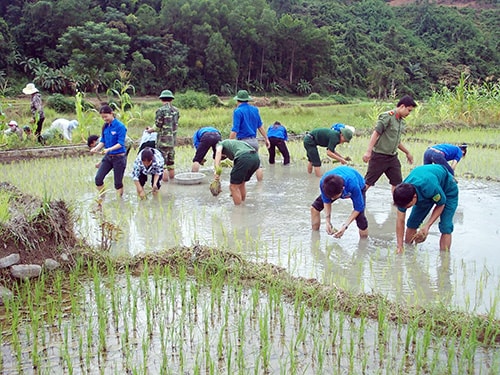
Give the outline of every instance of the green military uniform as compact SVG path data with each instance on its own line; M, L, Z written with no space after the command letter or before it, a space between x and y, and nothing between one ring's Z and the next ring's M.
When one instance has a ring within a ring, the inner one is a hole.
M375 128L376 132L380 134L380 136L377 142L374 146L373 151L377 153L389 155L396 155L398 147L401 141L401 135L405 128L405 123L403 119L397 117L396 110L390 110L392 111L385 112L379 115L377 123Z
M375 129L376 132L380 135L373 148L373 152L368 164L368 168L365 177L366 184L373 187L381 175L385 173L388 178L391 185L395 186L402 182L401 165L397 155L397 151L401 141L401 135L405 129L405 123L403 119L398 116L396 110L390 110L379 115Z
M173 169L175 155L174 148L176 144L176 138L179 116L180 118L179 110L169 102L168 102L156 111L154 131L158 132L157 147L161 152L166 162L167 169Z
M308 161L310 161L314 167L321 167L321 161L317 147L318 146L325 147L332 152L335 152L335 148L340 142L340 132L333 130L329 128L317 128L307 133L303 140L303 144L307 154Z
M230 176L230 184L240 184L249 180L253 174L259 167L260 163L260 159L255 149L245 141L231 139L227 139L218 143L218 146L222 146L222 154L226 155L229 160L234 160L233 167Z

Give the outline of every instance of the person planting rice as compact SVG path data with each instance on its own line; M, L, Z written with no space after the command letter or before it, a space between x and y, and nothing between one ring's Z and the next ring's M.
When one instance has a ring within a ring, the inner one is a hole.
M17 135L20 141L22 141L24 137L24 133L23 129L19 127L17 122L13 120L12 120L8 123L8 127L5 131L4 129L4 134L9 135Z
M313 203L311 207L311 218L312 230L317 231L320 227L321 218L320 214L323 209L325 210L326 226L326 232L336 238L341 238L351 223L356 220L359 231L360 238L366 238L368 235L368 222L364 213L365 207L365 195L366 187L365 182L361 174L351 167L345 166L340 166L331 170L324 174L320 181L320 194ZM334 229L331 222L331 209L332 203L339 199L348 199L352 200L353 206L353 210L345 223L341 225L340 229Z
M353 136L353 133L351 129L344 127L338 130L334 130L330 128L318 128L306 133L304 137L303 144L307 154L308 163L307 170L309 174L314 170L316 176L320 178L322 174L321 169L321 159L318 150L318 146L327 148L327 156L336 160L343 164L347 164L350 159L344 157L335 151L336 146L346 142L350 142Z
M193 144L196 149L195 155L193 159L193 164L191 170L193 172L198 172L200 168L200 165L203 165L205 161L205 157L208 152L210 148L212 148L213 156L211 157L215 158L216 147L217 143L221 141L221 134L217 129L213 127L207 126L199 129L194 133L193 138Z
M233 161L233 166L230 175L230 191L234 204L237 205L241 204L246 198L246 182L250 180L251 176L256 172L260 165L260 159L254 147L253 147L244 141L230 139L219 142L217 145L214 164L215 164L214 180L220 180L220 174L217 173L221 161L224 156Z
M439 165L425 165L414 168L401 184L397 185L393 192L394 204L398 207L396 227L397 253L403 253L403 238L406 214L407 208L413 208L406 224L406 232L404 236L404 242L408 244L424 242L433 223L440 217L439 228L441 233L440 242L440 250L449 251L451 246L453 227L453 219L458 203L458 186L453 177L446 169ZM418 230L420 226L433 207L433 210L427 222Z
M426 150L424 154L423 161L424 165L431 164L438 164L443 166L454 176L455 169L459 161L466 156L467 150L467 144L464 143L459 146L454 145L444 143L446 144L438 144L430 147Z
M269 148L269 164L275 164L276 147L279 150L283 157L283 165L288 165L290 162L290 156L289 151L287 145L288 138L287 129L279 121L275 121L273 124L268 127L267 133L270 145Z
M161 152L154 148L146 147L138 153L133 165L132 178L136 187L138 196L143 199L147 196L143 186L147 183L148 175L151 175L152 192L155 196L160 189L164 168L164 160Z

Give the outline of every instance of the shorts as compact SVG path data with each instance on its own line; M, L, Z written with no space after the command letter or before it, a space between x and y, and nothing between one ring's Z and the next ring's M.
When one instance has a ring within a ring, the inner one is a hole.
M453 222L453 218L458 205L458 189L456 195L446 196L446 203L443 211L440 216L439 229L441 234L452 234L454 227ZM411 213L407 221L407 227L411 229L418 229L436 203L431 200L420 204L418 203L412 207Z
M237 158L234 161L233 167L230 174L230 184L238 185L249 180L255 171L259 168L260 162L260 158L256 152L249 152L241 155Z
M392 186L396 186L402 182L401 165L397 155L389 155L372 152L372 155L370 159L368 164L368 168L365 176L365 180L366 184L370 186L374 186L383 173L389 178L389 182Z
M321 160L319 154L318 148L313 136L309 134L306 134L303 141L304 147L306 150L307 158L310 163L315 167L320 167L321 165Z

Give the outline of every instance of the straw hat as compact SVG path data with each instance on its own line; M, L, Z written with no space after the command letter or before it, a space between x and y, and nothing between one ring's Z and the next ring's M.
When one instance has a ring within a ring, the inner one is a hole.
M28 83L25 88L23 88L22 92L27 95L31 95L32 94L37 93L40 91L35 87L34 83Z

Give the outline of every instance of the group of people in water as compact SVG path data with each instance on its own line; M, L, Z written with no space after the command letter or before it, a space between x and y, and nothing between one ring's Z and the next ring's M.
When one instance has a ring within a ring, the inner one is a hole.
M414 157L401 141L401 136L405 129L405 119L418 104L409 96L403 96L394 109L380 114L362 159L368 166L364 177L356 169L347 165L351 159L336 152L336 146L352 140L355 130L351 125L335 124L328 128L317 128L305 133L303 143L307 157L307 172L320 178L319 185L320 194L311 205L311 230L319 230L321 223L321 212L324 211L326 233L341 238L352 222L356 221L360 238L368 237L368 222L365 215L367 190L385 173L392 188L393 201L397 209L396 230L397 252L402 252L405 244L424 242L432 225L439 219L440 250L450 250L453 228L453 219L458 203L458 187L454 174L457 163L467 154L467 145L439 144L429 147L424 154L423 165L415 167L403 181L398 151L404 153L408 162L413 165ZM234 98L238 104L233 113L232 128L228 139L223 140L219 130L211 126L201 127L193 134L193 144L196 150L191 170L196 173L206 161L207 154L211 149L215 172L219 168L222 160L226 158L232 160L229 188L234 205L239 205L246 200L246 183L255 174L258 181L263 180L263 171L258 152L259 146L257 132L262 136L269 154L269 164L275 164L277 148L282 156L284 165L290 164L290 154L287 146L288 136L286 127L277 121L264 130L258 107L249 104L252 99L246 90L240 90ZM144 199L147 194L144 188L150 175L152 195L157 194L163 182L173 179L175 175L175 147L180 112L172 103L174 96L170 90L163 90L159 96L162 106L156 111L154 126L145 128L131 174L139 197ZM104 105L98 110L104 122L100 135L92 135L87 139L90 152L103 154L103 158L96 166L95 184L100 193L104 194L104 178L113 170L114 186L119 195L123 195L123 180L132 140L128 137L125 125L115 117L110 105ZM38 139L43 142L41 127L45 118L39 93L34 84L28 84L22 92L32 97L31 109ZM352 199L353 210L345 222L337 229L332 224L332 204L338 199ZM51 127L71 141L71 131L79 124L74 120L57 119ZM342 164L323 174L321 170L322 163L318 147L326 148L326 155ZM15 121L11 121L6 132L18 135L21 139L27 130L19 127ZM406 222L406 211L411 208L411 212ZM214 173L214 179L220 179L220 173Z
M431 227L439 218L440 250L450 250L453 227L453 219L458 203L458 188L454 173L457 163L466 155L467 145L438 144L428 148L424 155L424 165L414 168L403 181L398 151L404 152L408 162L413 165L414 157L401 141L401 135L405 129L405 119L418 104L409 96L403 96L394 109L380 114L362 159L369 166L364 177L354 168L347 165L350 159L339 154L336 150L337 145L351 141L356 131L353 127L337 123L328 128L317 128L306 133L303 142L308 161L307 172L320 178L319 185L320 194L311 206L311 230L319 230L321 222L321 212L324 211L326 233L341 238L352 222L356 221L360 238L368 237L368 222L365 214L367 190L376 183L383 174L387 176L392 188L393 201L397 209L396 232L397 252L402 252L405 244L424 242ZM246 200L246 183L255 174L258 181L263 180L263 171L258 152L257 132L261 134L269 152L269 164L275 164L276 147L282 155L284 165L290 164L290 155L287 146L288 136L286 128L277 121L264 130L258 108L249 103L252 99L246 90L240 90L235 97L237 106L233 113L233 123L229 138L223 140L219 130L211 126L201 127L193 134L193 144L196 150L191 170L196 173L206 161L207 154L211 149L214 162L214 179L221 179L220 174L216 172L223 159L227 158L233 161L230 174L229 189L234 204L239 205ZM132 175L139 197L146 197L144 187L150 174L153 195L159 191L162 182L174 177L175 144L180 110L172 105L173 95L170 90L163 90L159 97L163 104L156 113L155 124L144 131L139 152L134 163ZM122 195L127 151L125 143L126 128L114 117L110 106L103 106L100 111L104 124L100 140L94 145L89 143L92 152L105 154L95 178L96 187L102 192L105 176L114 169L115 189ZM353 211L339 229L332 226L332 203L339 199L352 199ZM323 174L318 147L324 147L328 156L342 164ZM411 208L411 212L406 222L406 211Z

